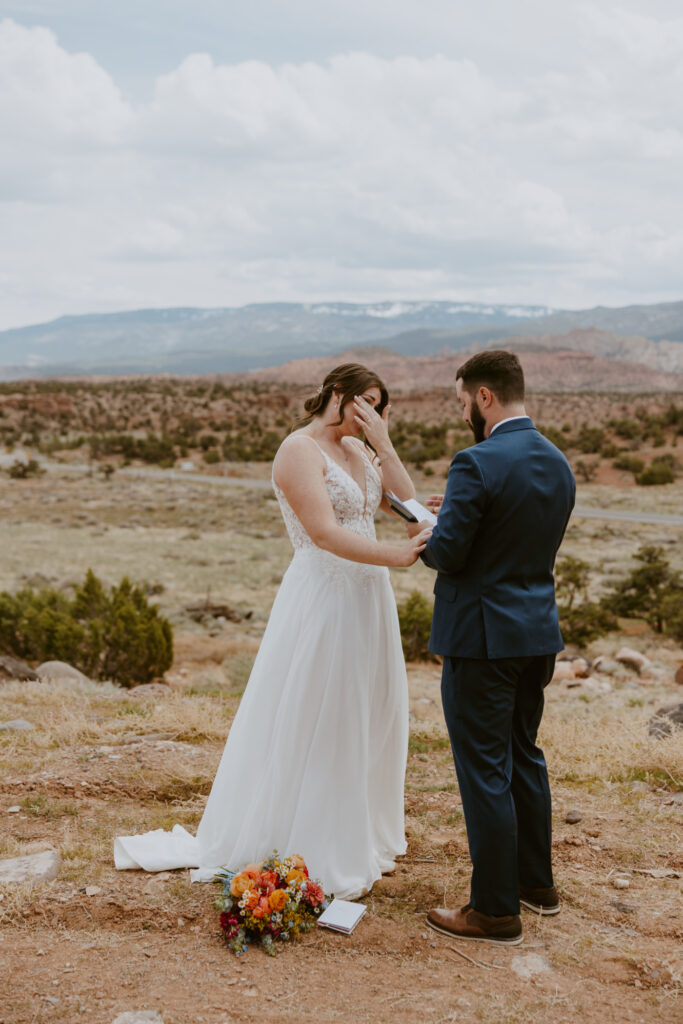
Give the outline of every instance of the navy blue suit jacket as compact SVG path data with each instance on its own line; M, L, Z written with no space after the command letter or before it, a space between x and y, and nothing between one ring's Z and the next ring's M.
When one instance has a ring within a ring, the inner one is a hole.
M511 658L558 653L563 647L554 592L554 561L574 504L575 480L565 456L538 432L530 418L524 417L500 424L486 440L456 454L451 464L443 504L429 542L421 558L438 573L434 587L435 603L429 649L435 654L476 659Z

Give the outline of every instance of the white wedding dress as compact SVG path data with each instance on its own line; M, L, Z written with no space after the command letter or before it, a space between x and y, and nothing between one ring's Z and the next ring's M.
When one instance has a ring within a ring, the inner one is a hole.
M408 691L396 607L388 569L345 560L315 546L279 488L273 485L295 553L275 600L253 669L227 740L196 838L177 824L171 833L162 830L115 839L115 867L161 871L189 865L193 880L210 880L221 867L238 870L273 853L300 854L328 894L349 899L366 891L405 849L403 795L408 736ZM374 515L381 500L381 480L368 458L364 457L366 492L325 452L326 486L339 525L374 539Z

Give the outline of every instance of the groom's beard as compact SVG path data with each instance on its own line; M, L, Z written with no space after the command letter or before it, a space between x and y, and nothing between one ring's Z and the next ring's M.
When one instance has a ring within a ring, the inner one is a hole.
M473 433L476 444L485 440L485 434L486 422L476 402L473 402L470 408L470 417L469 426Z

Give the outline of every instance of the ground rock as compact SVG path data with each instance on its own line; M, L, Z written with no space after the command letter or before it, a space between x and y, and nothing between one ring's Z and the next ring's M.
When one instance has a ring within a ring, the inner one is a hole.
M605 656L598 656L593 663L593 669L601 674L612 675L618 674L622 670L623 666L616 659L612 659Z
M167 696L172 692L170 687L166 684L154 682L154 683L141 684L129 689L129 693L138 697L147 697L152 698L162 696Z
M30 881L49 881L57 877L61 860L59 853L53 849L39 853L0 861L0 883L4 884L19 883Z
M665 706L657 710L655 714L649 723L648 731L649 735L659 739L671 735L675 729L683 729L683 702Z
M552 682L559 682L571 680L575 678L570 662L566 661L558 661L555 666Z
M35 730L35 726L32 723L22 719L18 719L0 723L0 731L31 731Z
M111 1024L164 1024L162 1016L157 1011L149 1010L136 1010L124 1012L118 1015Z
M569 663L574 677L577 678L584 678L588 676L590 672L590 667L586 659L578 657L574 659Z
M550 973L552 969L548 961L539 955L534 953L515 956L510 960L510 969L523 979L529 979L545 973Z
M10 656L0 655L0 681L14 680L21 681L37 681L39 677L37 672L32 669L23 662Z
M49 661L38 666L37 670L38 676L41 682L68 681L89 682L88 677L74 667L65 662L57 661Z
M651 664L650 660L640 652L627 647L622 647L615 655L615 660L633 669L639 673L645 668L649 668Z
M579 823L582 819L582 813L577 809L570 809L566 814L565 818L565 822L569 824L575 824Z
M671 681L670 671L660 665L653 664L644 667L640 673L640 679L649 682L666 684Z

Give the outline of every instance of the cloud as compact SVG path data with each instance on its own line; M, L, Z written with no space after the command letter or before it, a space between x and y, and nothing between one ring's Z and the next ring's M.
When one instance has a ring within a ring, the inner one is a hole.
M339 54L326 61L272 64L260 60L221 65L205 53L190 54L171 72L158 77L149 100L133 102L89 54L69 54L49 30L0 21L0 131L4 146L0 174L4 327L67 312L159 305L224 305L272 299L435 297L578 305L678 296L683 245L683 212L671 202L683 173L682 19L667 23L623 10L583 5L579 22L582 45L573 67L497 78L469 57L385 57L359 52Z

